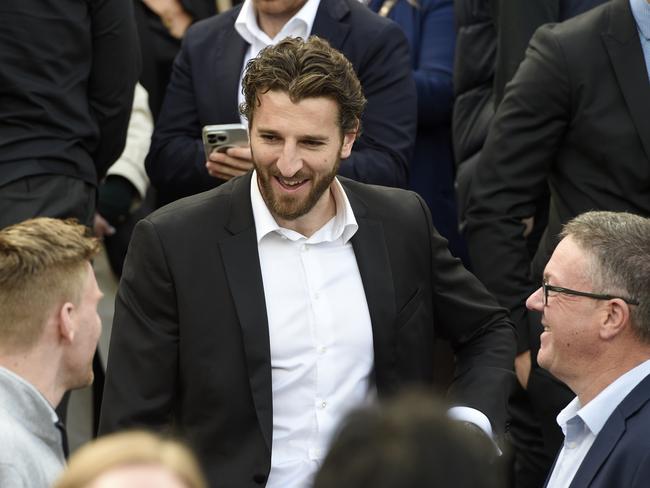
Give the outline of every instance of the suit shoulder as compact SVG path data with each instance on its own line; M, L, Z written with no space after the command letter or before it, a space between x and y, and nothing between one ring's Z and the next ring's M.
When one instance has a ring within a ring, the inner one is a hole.
M321 0L321 7L331 17L335 20L348 24L352 27L351 34L354 39L364 39L367 44L370 45L368 39L372 39L378 36L394 36L396 32L402 33L401 28L393 20L378 15L365 5L357 0ZM318 31L313 33L318 35Z
M229 208L235 181L231 180L213 189L177 200L158 209L144 219L151 223L157 228L166 228L170 227L180 233L182 225L193 225L197 222L211 222L216 226L223 225Z
M345 189L348 196L351 200L357 199L362 202L368 215L380 217L383 220L393 220L400 221L405 223L412 220L420 222L426 205L420 196L416 193L412 191L398 188L367 184L359 182L339 176L339 180Z
M200 45L207 42L210 42L221 35L223 31L233 28L236 19L241 8L241 5L220 14L212 16L197 22L191 25L185 34L183 39L183 43L189 45Z
M533 39L538 39L541 37L556 37L561 44L566 45L584 40L590 41L595 37L599 38L605 29L610 15L610 4L607 2L562 22L546 24L538 28Z

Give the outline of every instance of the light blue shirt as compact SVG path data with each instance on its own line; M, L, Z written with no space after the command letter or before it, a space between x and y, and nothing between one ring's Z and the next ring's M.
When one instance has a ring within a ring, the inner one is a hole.
M631 10L636 23L645 60L646 70L647 70L649 79L650 79L650 3L646 0L630 0Z
M592 400L583 407L577 397L563 409L557 417L557 422L565 436L564 444L551 474L547 488L564 488L570 485L576 473L598 435L613 412L623 400L646 376L650 375L650 360L649 359L618 378Z

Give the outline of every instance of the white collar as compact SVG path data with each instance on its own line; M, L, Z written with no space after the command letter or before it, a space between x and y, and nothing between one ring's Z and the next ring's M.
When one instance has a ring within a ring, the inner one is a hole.
M287 36L287 32L294 26L303 28L304 36L307 37L311 32L315 18L320 2L320 0L308 0L298 12L288 21L277 35L272 39L265 33L260 28L257 21L256 12L252 0L245 0L235 22L235 28L242 38L248 43L252 45L259 43L266 45L274 44Z
M579 416L593 434L597 436L613 412L623 400L646 376L650 375L650 360L647 360L619 377L602 391L593 399L583 407L577 397L562 410L557 417L557 422L566 434L566 425L570 419Z
M292 240L305 239L308 243L330 242L340 238L343 244L347 243L358 230L358 225L348 198L343 188L336 177L330 186L336 205L336 215L318 230L308 239L297 232L281 227L275 220L265 203L258 187L256 170L252 172L250 193L258 245L264 237L273 232L278 233Z

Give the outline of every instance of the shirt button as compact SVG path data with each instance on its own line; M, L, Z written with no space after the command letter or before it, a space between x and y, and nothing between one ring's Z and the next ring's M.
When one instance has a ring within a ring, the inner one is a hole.
M303 252L307 252L309 251L309 247L305 244L303 244L301 248L301 249Z
M325 409L327 405L327 402L326 401L322 401L319 406L321 409Z
M319 354L323 354L327 351L327 347L325 346L319 346L317 349L317 350Z
M320 297L320 296L319 292L315 292L314 295L314 299L318 300Z

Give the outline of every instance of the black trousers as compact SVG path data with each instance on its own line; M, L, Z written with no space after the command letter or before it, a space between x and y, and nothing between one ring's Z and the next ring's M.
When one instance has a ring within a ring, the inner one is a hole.
M24 177L4 185L0 187L0 229L8 226L34 217L75 218L82 224L92 227L95 209L96 193L96 188L80 179L63 175L44 174Z

